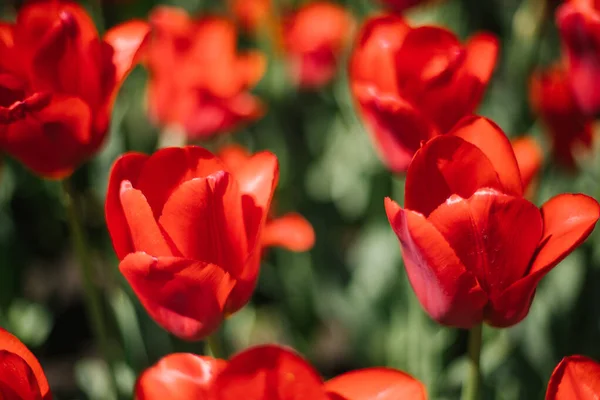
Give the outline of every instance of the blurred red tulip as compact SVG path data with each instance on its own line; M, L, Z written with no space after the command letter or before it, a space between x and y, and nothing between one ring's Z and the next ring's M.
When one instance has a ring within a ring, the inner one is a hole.
M149 156L137 153L129 153L116 160L110 175L105 209L108 228L120 263L120 269L146 309L159 325L180 338L191 340L201 339L217 328L223 317L238 310L248 302L258 278L260 262L260 241L278 176L278 165L276 157L268 152L257 153L248 159L243 168L232 175L214 155L200 147L190 146L182 148L165 148Z
M568 75L570 84L573 90L575 100L583 112L590 116L594 116L600 113L600 63L600 3L596 0L569 0L559 7L556 14L556 19L567 58L568 64Z
M389 14L370 18L362 27L350 60L350 81L352 91L375 147L386 166L394 172L404 172L422 141L447 132L465 115L470 115L478 105L495 66L498 49L497 39L493 35L482 33L475 35L462 46L453 33L443 28L431 26L411 27L399 16Z
M538 282L590 234L600 216L600 206L596 200L581 194L561 194L549 200L539 209L524 198L520 172L510 143L502 131L492 122L480 117L466 117L449 134L431 139L416 154L407 172L404 209L387 197L385 204L389 221L400 241L407 274L419 300L430 316L440 323L461 328L469 328L482 322L498 327L508 327L521 321L528 313Z
M26 4L20 10L15 24L0 23L0 148L11 154L36 173L48 178L62 178L69 175L76 167L94 154L102 143L108 130L112 108L118 88L139 57L139 50L148 35L148 25L139 21L128 22L109 30L101 41L92 21L83 8L73 2L44 0Z
M524 192L529 195L525 197L531 197L534 191L533 189L534 183L543 163L543 153L539 144L532 137L522 137L513 141L512 144L513 149L520 172Z
M309 251L313 247L315 240L315 234L312 225L303 217L296 213L289 213L279 217L275 217L269 216L268 218L261 237L261 243L264 248L276 246L297 252ZM237 145L229 145L220 150L217 155L234 176L239 173L244 173L244 167L252 157L245 148Z
M396 400L401 399L426 400L426 391L423 385L412 377L402 372L386 368L370 368L347 373L325 382L308 362L295 352L283 347L272 345L265 345L248 349L236 355L228 362L198 356L191 354L177 354L168 356L142 374L136 386L136 398L140 400L155 400L167 398L174 400L193 400L197 399L214 400L358 400Z
M0 399L11 400L51 400L52 397L47 380L41 366L35 356L14 336L0 327Z
M600 363L583 356L577 355L575 356L565 357L554 370L549 382L546 395L546 400L596 400L600 398Z
M333 79L337 71L339 59L352 34L354 23L352 16L341 6L327 2L313 2L301 8L286 18L283 27L284 47L293 79L299 86L307 88L315 88L326 84Z
M260 28L270 18L272 10L272 0L229 0L231 11L240 25L245 29L249 31L254 31Z
M396 12L401 13L405 11L410 8L426 3L431 3L434 1L440 1L438 0L378 0L378 2L384 5L391 10Z
M266 64L263 55L257 52L238 53L236 47L237 40L235 26L227 20L214 17L206 17L193 19L183 10L167 7L160 7L151 12L150 21L153 35L149 45L147 65L150 74L148 99L150 116L158 124L163 126L174 125L182 127L188 136L195 138L207 137L234 129L240 125L260 118L264 112L262 103L247 90L252 87L262 78Z
M533 74L530 87L530 101L535 112L540 115L550 136L554 158L565 167L572 169L576 164L573 152L577 146L590 148L592 144L592 126L593 120L583 114L576 102L565 71L561 66L557 65L545 71L538 71Z

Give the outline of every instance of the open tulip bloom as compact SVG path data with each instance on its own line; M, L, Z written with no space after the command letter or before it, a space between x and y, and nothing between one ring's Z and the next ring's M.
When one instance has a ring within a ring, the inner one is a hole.
M496 327L508 327L521 321L528 313L538 281L590 235L600 215L600 207L597 201L583 194L562 194L551 198L540 209L524 198L519 168L511 145L504 133L492 121L479 117L466 117L448 134L431 139L417 151L407 171L404 208L387 197L385 205L389 221L400 242L407 275L422 306L432 318L442 324L467 329L484 322Z
M309 363L296 353L286 348L272 345L266 345L251 348L239 353L227 361L185 353L173 354L165 357L154 366L146 370L139 378L136 385L135 395L137 400L161 400L165 399L178 400L314 400L426 400L426 390L420 382L404 372L386 368L371 368L349 372L324 382L317 372Z
M119 86L139 58L140 50L148 34L147 24L140 21L133 21L111 28L101 40L92 21L81 6L69 1L42 0L28 3L21 7L15 24L0 22L0 149L9 153L36 173L48 178L62 178L70 174L76 167L94 154L102 144L108 130L112 108Z
M260 262L261 237L278 177L278 164L275 156L268 152L261 152L249 157L243 168L231 174L217 157L201 147L189 146L182 148L164 148L149 156L137 153L125 154L115 162L110 175L105 209L108 228L120 263L120 269L146 309L159 325L181 338L191 340L203 338L216 329L224 316L238 310L248 302L257 281Z
M600 398L600 363L583 356L578 355L574 356L565 357L554 370L549 382L546 395L546 400L596 400Z
M40 364L36 358L27 348L27 347L14 336L0 327L0 399L7 400L52 400L52 395L49 388L48 382Z

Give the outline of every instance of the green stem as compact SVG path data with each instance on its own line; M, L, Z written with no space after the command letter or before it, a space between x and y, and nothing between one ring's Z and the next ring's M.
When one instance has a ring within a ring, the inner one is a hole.
M102 310L101 300L95 287L93 281L93 268L84 232L79 218L72 188L69 180L65 179L62 183L63 194L73 245L77 254L85 297L85 303L88 319L103 356L108 365L112 365L112 359L106 326Z
M217 331L205 339L205 343L206 347L205 352L208 356L215 358L223 358L224 356L219 336Z
M466 377L461 399L464 400L476 400L480 398L481 377L480 374L480 357L482 345L482 324L478 324L469 331L468 348L468 369Z

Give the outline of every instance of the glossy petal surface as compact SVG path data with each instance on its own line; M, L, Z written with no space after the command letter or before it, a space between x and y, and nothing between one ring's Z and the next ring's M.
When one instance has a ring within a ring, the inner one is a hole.
M426 390L422 383L411 376L403 372L386 368L371 368L360 370L352 371L336 377L326 382L325 387L330 395L335 394L341 396L347 400L397 400L401 399L422 400L427 400Z
M600 398L600 364L586 357L577 355L563 358L552 374L548 386L546 396L546 400L595 400Z

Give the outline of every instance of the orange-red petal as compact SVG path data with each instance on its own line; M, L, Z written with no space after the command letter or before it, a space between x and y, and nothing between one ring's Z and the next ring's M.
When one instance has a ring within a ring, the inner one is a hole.
M347 400L397 400L401 399L422 400L427 400L427 395L426 390L423 384L411 376L401 371L387 368L368 368L349 372L331 379L325 383L325 387L329 395L335 394L342 397Z
M211 334L219 325L223 317L224 305L235 283L231 278L228 273L217 266L199 261L170 257L153 257L145 253L140 252L130 254L121 262L119 268L151 317L162 327L173 334L185 340L199 340Z
M311 365L295 352L279 346L266 345L252 348L238 354L231 359L226 367L217 378L214 387L214 400L262 400L266 399L273 400L328 400L321 378Z
M530 137L523 137L513 141L512 145L519 168L524 191L527 191L530 185L538 174L542 166L543 160L543 153L541 148L537 141Z
M591 359L578 355L563 358L553 372L549 382L545 399L548 400L595 400L600 398L600 364Z
M302 215L295 213L288 213L281 217L268 220L265 227L261 238L263 247L267 247L276 246L285 248L292 251L301 252L309 250L313 247L315 240L315 233L311 224Z
M227 365L227 361L186 353L176 353L165 356L154 365L143 372L138 379L135 388L135 399L140 400L195 400L209 399L209 395L216 377Z

